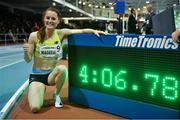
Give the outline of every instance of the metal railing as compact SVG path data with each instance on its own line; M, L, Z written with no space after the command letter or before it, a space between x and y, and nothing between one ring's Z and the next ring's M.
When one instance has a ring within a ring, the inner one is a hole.
M7 33L5 34L0 34L0 45L3 46L15 44L19 44L24 42L23 41L25 38L27 40L29 36L29 34L25 33L17 33L19 34L15 33L17 34Z

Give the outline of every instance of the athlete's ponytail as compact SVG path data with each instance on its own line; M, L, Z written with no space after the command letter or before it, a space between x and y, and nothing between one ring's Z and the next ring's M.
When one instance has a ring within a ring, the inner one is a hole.
M40 39L40 43L43 43L45 38L45 26L43 26L43 28L42 26L38 32L37 33L37 37L39 41Z

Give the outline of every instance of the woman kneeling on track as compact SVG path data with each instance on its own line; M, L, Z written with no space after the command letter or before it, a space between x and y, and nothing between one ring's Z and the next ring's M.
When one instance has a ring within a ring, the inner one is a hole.
M44 24L44 25L40 30L36 32L32 32L29 37L28 41L27 43L25 39L25 42L23 46L24 52L24 58L26 62L30 62L33 58L34 60L32 74L30 74L29 81L28 101L32 112L38 112L41 108L43 105L44 101L45 85L53 86L53 85L57 86L53 94L53 97L55 101L55 107L59 108L63 107L63 104L60 97L59 93L63 85L63 84L67 78L67 68L63 65L57 65L57 63L60 57L59 56L62 51L61 50L61 45L62 41L67 35L79 33L93 33L99 36L99 34L104 34L104 32L91 29L56 29L56 28L60 21L61 15L57 9L50 7L44 12L42 16Z

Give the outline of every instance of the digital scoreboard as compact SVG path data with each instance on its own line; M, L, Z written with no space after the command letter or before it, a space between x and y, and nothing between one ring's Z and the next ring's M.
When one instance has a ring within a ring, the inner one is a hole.
M84 105L88 107L111 113L117 115L128 118L174 118L172 119L180 118L179 112L180 104L180 98L179 94L180 86L180 48L178 43L173 42L170 36L154 36L132 35L103 35L100 37L90 34L78 34L69 36L68 56L69 62L69 100L72 102Z

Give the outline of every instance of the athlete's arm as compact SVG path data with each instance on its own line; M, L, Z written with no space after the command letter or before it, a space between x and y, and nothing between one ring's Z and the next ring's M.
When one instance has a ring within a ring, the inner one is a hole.
M29 37L28 42L25 40L23 41L25 42L23 46L24 54L24 59L26 62L30 62L32 59L34 52L34 42L36 38L36 33L34 32L32 33L31 33Z
M176 30L176 31L172 33L172 38L174 42L177 42L180 36L180 29Z
M65 37L72 34L83 33L92 33L97 35L98 37L100 33L101 34L107 34L105 32L97 30L91 29L60 29L59 32L65 36L63 37Z

